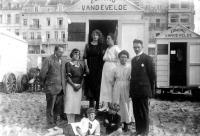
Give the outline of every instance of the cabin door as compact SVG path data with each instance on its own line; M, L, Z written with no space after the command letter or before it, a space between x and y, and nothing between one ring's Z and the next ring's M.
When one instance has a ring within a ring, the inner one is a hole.
M186 86L186 64L187 64L186 60L187 56L186 57L187 53L187 43L185 42L179 42L177 43L173 42L171 43L170 44L170 85L173 86Z
M115 37L115 44L117 44L117 40L118 28L118 21L116 20L90 20L89 23L89 35L88 39L90 43L91 39L91 34L93 30L98 29L101 31L106 41L106 38L108 34L109 33L113 33Z

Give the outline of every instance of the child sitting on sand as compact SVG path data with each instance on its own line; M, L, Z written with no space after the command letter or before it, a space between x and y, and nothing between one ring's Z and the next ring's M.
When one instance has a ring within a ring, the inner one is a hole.
M95 119L96 113L94 108L89 108L87 111L87 119L86 117L82 118L80 122L71 123L66 126L63 128L55 127L49 130L49 134L48 132L45 136L54 136L64 134L66 136L100 136L100 123Z

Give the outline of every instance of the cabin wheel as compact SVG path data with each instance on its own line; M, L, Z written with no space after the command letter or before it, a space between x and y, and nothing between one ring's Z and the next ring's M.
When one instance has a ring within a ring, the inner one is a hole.
M3 81L4 91L7 93L12 93L16 92L17 88L16 87L16 78L14 74L13 73L9 73L5 75L4 74Z
M28 85L29 87L28 82L28 76L25 74L20 74L17 78L17 88L18 92L22 92L28 90Z

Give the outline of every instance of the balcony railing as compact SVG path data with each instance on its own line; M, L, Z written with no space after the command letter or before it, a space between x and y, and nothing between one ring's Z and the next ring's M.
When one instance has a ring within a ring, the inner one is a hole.
M167 28L167 22L166 24L164 23L159 23L161 24L157 23L159 24L154 23L150 23L149 25L149 29L150 31L153 30L166 30Z
M47 40L43 43L52 44L57 44L55 43L60 44L68 42L67 41L67 39L65 38L61 38L63 39L45 39Z
M55 25L54 28L57 29L65 29L67 27L64 25Z
M30 29L41 29L41 25L30 25Z

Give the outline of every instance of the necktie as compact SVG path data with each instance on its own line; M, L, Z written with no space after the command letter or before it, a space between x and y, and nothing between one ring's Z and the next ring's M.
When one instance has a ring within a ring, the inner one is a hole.
M140 57L141 56L136 56L136 61L138 61Z

